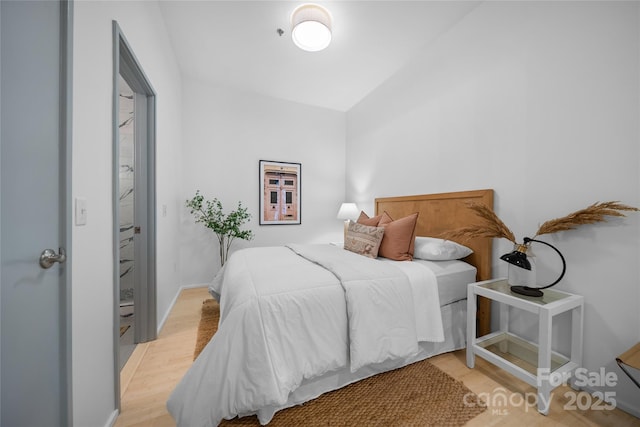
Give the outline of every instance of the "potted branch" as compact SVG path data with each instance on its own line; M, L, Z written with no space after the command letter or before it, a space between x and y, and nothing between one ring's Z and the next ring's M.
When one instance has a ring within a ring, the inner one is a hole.
M190 208L190 212L194 215L196 223L201 223L207 228L211 229L217 236L219 243L219 249L221 266L225 265L232 242L237 238L245 240L251 240L254 233L250 230L241 230L242 225L249 221L251 217L246 208L239 201L237 209L225 215L223 211L222 203L216 198L210 201L205 199L197 189L195 197L186 201L186 207Z

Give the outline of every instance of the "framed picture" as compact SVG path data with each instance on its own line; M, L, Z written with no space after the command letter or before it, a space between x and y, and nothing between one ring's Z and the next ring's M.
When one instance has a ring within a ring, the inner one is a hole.
M270 225L301 224L301 164L275 161L259 160L259 175L260 201L259 205L260 225Z

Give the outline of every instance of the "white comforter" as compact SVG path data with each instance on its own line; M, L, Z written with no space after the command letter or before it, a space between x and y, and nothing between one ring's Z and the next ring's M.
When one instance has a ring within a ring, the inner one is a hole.
M440 341L444 340L435 276L429 270L411 262L383 262L366 258L331 245L291 245L287 247L253 248L235 252L225 266L223 280L214 285L214 291L220 295L221 317L218 330L171 395L167 407L179 426L215 426L223 419L255 413L262 407L284 405L290 393L305 380L348 366L353 373L362 367L391 359L409 357L418 351L418 341ZM263 425L271 419L259 419Z

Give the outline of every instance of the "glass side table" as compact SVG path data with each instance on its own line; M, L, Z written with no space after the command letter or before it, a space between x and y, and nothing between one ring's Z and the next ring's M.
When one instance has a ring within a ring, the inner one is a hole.
M562 382L549 379L568 377L582 365L583 326L584 297L551 289L544 289L544 296L539 298L520 295L512 292L506 279L497 279L474 283L468 285L467 340L466 358L468 368L474 368L476 355L537 388L537 406L540 413L547 415L549 410L551 391ZM534 343L509 332L509 307L513 307L536 314L539 320L538 344ZM476 296L482 296L499 303L499 330L480 337L476 337ZM565 356L551 350L552 332L552 321L554 316L568 311L572 311L571 342L571 356Z

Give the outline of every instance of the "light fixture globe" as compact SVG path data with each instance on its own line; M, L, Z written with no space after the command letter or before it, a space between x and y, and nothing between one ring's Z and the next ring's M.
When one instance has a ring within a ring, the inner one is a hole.
M305 4L296 8L293 12L291 17L292 31L292 39L296 46L306 51L313 52L319 51L324 49L330 44L332 35L331 32L331 16L329 12L321 6L314 4Z

